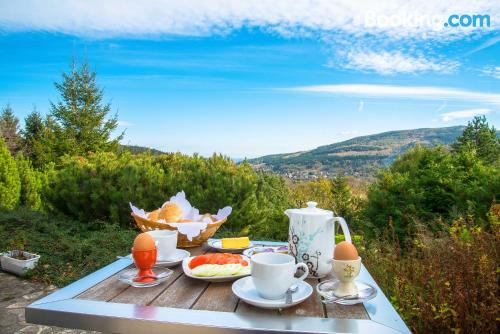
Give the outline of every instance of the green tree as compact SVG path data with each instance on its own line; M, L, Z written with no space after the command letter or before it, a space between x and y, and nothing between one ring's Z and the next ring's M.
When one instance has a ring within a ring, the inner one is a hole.
M496 130L493 126L490 127L484 115L482 116L477 116L471 121L468 124L461 135L452 146L454 152L458 152L472 149L476 151L479 158L488 163L492 163L500 159L500 139L497 137Z
M21 154L17 155L16 162L21 184L20 203L23 206L32 210L40 210L42 202L41 200L42 182L43 173L33 169L32 165L29 159L28 159Z
M21 137L19 133L19 122L18 118L14 115L13 110L8 103L3 109L0 115L0 135L4 140L7 147L12 155L14 155L21 150Z
M50 118L47 124L54 135L52 146L58 157L65 154L76 155L85 155L90 152L109 151L116 151L119 145L119 141L123 138L123 133L112 140L112 132L117 128L117 115L109 117L111 107L109 103L103 103L103 90L96 85L96 72L89 70L89 64L85 63L79 67L74 63L69 73L63 73L63 81L55 85L61 96L61 100L57 103L51 103Z
M11 155L3 139L0 137L0 209L12 209L16 207L20 198L20 188L21 188L19 175L15 161Z
M51 135L49 127L46 125L47 121L43 119L39 112L35 108L25 119L25 125L22 131L24 145L24 153L31 161L34 167L41 168L48 162L53 160L51 150L50 139Z
M367 233L374 232L379 234L385 230L391 220L398 236L401 241L415 233L417 222L426 225L430 231L435 232L443 230L446 226L443 222L462 215L472 215L479 221L487 225L487 213L492 202L499 197L500 181L500 170L491 165L487 165L479 158L474 150L452 154L443 147L429 148L418 146L398 158L391 167L383 171L378 175L375 183L371 185L368 195L368 200L365 212L367 218L365 227Z

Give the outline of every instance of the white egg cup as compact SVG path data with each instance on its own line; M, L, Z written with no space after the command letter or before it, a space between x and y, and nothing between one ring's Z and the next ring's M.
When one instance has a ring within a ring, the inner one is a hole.
M332 266L333 272L339 281L338 287L334 293L337 297L343 297L349 295L356 295L358 292L358 288L354 282L355 278L359 275L361 264L361 258L359 257L355 260L340 260L332 259Z

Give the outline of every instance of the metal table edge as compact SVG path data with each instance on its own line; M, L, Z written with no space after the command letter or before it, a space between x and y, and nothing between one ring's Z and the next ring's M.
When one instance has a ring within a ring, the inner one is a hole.
M108 278L132 264L132 259L125 257L115 261L104 267L54 292L32 303L31 306L62 300L73 298L99 283Z
M47 325L55 325L64 326L64 324L58 323L48 323L49 319L55 320L50 315L61 315L66 314L64 310L57 308L62 305L71 306L76 313L71 314L84 314L89 316L93 315L98 316L100 310L94 308L93 311L80 313L78 311L86 302L103 303L98 306L108 309L110 304L134 306L137 310L144 308L162 310L168 310L174 313L182 309L177 309L164 307L142 306L127 304L122 304L73 299L73 298L102 281L108 278L130 265L132 262L131 258L126 257L115 261L108 265L39 300L36 301L26 307L26 321ZM378 292L377 297L371 301L364 303L365 308L371 320L345 319L328 319L343 323L351 321L354 323L364 323L367 321L386 330L392 329L395 331L403 333L410 333L409 329L364 266L363 265L359 278L363 281L376 287ZM285 242L253 241L254 244L269 245L285 245ZM220 314L225 312L190 310L181 310L184 311L191 312L213 313L218 319ZM253 316L232 315L239 319L252 318ZM304 319L308 317L290 317L297 321ZM309 321L317 319L329 320L321 318L309 318ZM40 318L38 314L45 314ZM162 321L159 319L152 319L155 321ZM93 329L91 328L81 328L84 329ZM61 319L63 323L65 319ZM66 327L74 327L70 325Z
M222 334L237 333L331 333L401 333L396 330L371 320L363 319L341 319L288 316L281 316L277 322L275 317L265 317L258 315L244 315L228 312L220 312L162 307L154 306L145 306L78 299L66 299L43 304L29 306L26 310L26 321L47 325L101 331L113 333L164 333L170 330L174 333L191 333L195 330L200 333L218 333Z

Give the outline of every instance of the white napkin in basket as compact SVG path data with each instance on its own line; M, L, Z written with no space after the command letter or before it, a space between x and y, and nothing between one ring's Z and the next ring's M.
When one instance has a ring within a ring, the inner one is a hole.
M146 214L144 210L136 207L130 202L129 203L129 204L131 208L133 213L136 215L145 219L148 219Z
M179 233L185 234L190 242L195 237L196 237L202 232L206 230L208 224L205 222L187 222L183 223L169 223L167 224L178 229Z

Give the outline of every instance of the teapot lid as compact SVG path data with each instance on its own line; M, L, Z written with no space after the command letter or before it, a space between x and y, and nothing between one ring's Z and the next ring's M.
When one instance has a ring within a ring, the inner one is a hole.
M333 216L333 211L317 208L318 203L313 201L309 201L308 203L307 201L307 208L294 209L286 210L290 213L294 214L311 215L316 215Z

